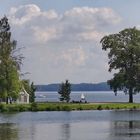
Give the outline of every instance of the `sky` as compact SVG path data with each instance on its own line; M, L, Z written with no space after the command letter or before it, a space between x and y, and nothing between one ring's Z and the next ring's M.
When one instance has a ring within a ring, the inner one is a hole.
M20 53L25 57L23 61L22 69L22 73L26 73L23 78L28 79L36 84L42 84L59 83L68 79L72 83L95 83L104 82L111 78L113 74L108 72L108 63L107 52L103 51L101 46L100 41L103 36L118 32L126 28L135 27L140 28L140 15L139 17L140 9L140 0L1 0L0 9L0 15L1 19L5 14L8 17L11 28L12 38L17 41L17 47L22 48Z

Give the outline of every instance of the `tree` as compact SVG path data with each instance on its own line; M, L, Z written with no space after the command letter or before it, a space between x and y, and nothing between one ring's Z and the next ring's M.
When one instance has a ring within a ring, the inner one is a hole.
M30 85L30 81L28 80L22 80L22 84L23 88L27 91L28 94L29 92L29 102L32 103L35 101L35 96L36 86L35 88L33 81Z
M109 69L110 73L113 69L118 71L115 73L113 78L110 80L108 80L108 84L110 85L111 89L113 89L116 94L118 90L122 90L127 94L129 94L129 103L132 103L133 101L133 95L139 92L140 90L140 30L139 30L134 27L135 28L131 28L125 29L116 34L112 34L104 37L101 39L102 47L103 50L108 51L108 56L109 60L108 65L109 63Z
M69 102L70 100L71 86L71 85L67 79L64 84L63 82L62 82L58 91L58 94L60 94L60 101L64 101Z
M23 57L20 55L15 55L16 50L17 52L16 46L17 42L15 40L11 40L11 38L10 25L9 25L7 17L2 17L4 18L0 19L0 98L2 99L6 99L6 102L7 104L9 99L13 99L16 100L21 87L20 86L20 81L19 76L20 66L22 62L21 62Z
M30 93L30 97L29 100L31 103L35 102L35 95L36 87L35 87L33 82L32 82L30 87L31 87Z

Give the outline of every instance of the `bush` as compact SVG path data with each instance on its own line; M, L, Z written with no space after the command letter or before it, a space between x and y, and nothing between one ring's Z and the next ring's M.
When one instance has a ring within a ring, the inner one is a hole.
M118 107L117 105L116 109L120 109L119 105Z
M7 112L8 111L7 107L3 104L0 104L0 112Z
M7 106L8 113L9 112L19 112L19 107L17 105L13 106L9 106L11 105Z
M33 102L31 105L31 111L38 111L38 107L37 103Z
M46 106L46 111L58 111L58 107L60 110L60 107L54 106L48 106L47 108Z
M81 106L76 109L80 110L83 110L83 108Z
M109 106L106 106L105 109L109 110L110 109Z
M137 109L137 107L135 106L133 106L133 109Z
M98 110L102 110L102 106L100 104L97 108Z
M64 111L71 111L71 108L68 106L63 106L62 109Z
M21 112L30 110L26 107L27 106L22 105L19 105L19 111Z
M61 110L60 106L56 106L57 110L60 111Z
M46 107L46 111L51 111L51 108L50 107Z

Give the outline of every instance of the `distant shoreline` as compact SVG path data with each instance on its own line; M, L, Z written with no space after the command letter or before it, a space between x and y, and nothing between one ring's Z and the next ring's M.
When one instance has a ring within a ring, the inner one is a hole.
M108 82L102 82L100 83L85 83L75 84L71 84L71 90L74 91L111 91L110 88L110 86L106 83ZM49 91L47 92L51 91L55 91L54 92L58 91L60 84L61 83L57 83L55 84L41 85L35 85L36 87L36 91Z

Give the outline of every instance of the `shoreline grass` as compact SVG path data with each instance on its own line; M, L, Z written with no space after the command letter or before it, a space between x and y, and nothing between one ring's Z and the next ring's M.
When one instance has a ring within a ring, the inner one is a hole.
M40 103L24 104L0 104L0 112L16 112L33 111L67 111L84 110L119 110L123 109L128 110L140 110L140 103L59 103L61 102L55 103L51 103L47 102L49 103Z

